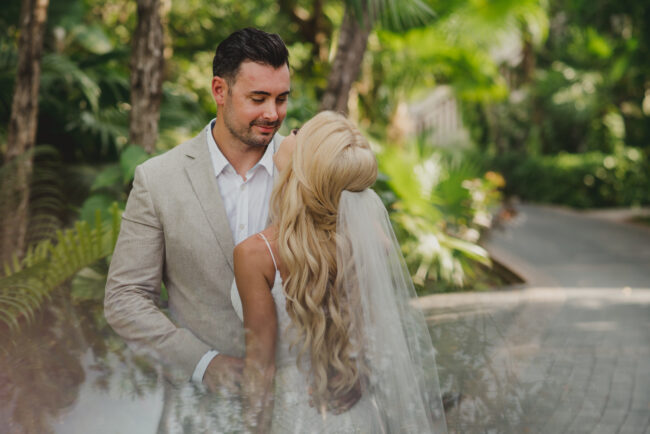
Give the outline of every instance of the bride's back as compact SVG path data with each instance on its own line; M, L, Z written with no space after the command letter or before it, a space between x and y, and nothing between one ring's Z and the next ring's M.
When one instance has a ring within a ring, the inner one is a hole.
M408 303L415 293L385 208L380 199L370 188L378 176L376 160L366 140L352 123L337 113L323 112L313 118L297 133L292 162L282 172L271 199L271 218L278 231L277 246L281 264L286 270L285 280L276 277L273 290L280 335L277 357L276 387L273 431L278 432L304 432L343 433L364 432L445 433L446 429L435 364L435 355L424 317ZM357 390L361 390L361 399L349 410L336 417L330 410Z
M380 422L381 417L373 403L369 394L362 394L358 402L349 410L339 415L321 411L316 407L310 404L311 397L309 392L311 388L310 373L311 364L309 357L304 357L298 362L298 349L290 344L295 340L295 331L291 325L291 319L286 310L286 298L283 290L281 277L278 271L272 292L275 303L278 322L279 337L276 348L276 371L274 385L274 408L271 429L271 434L281 434L294 433L298 434L313 433L372 433L381 432Z
M287 270L287 278L282 284L288 300L284 304L290 323L292 348L301 365L309 368L313 401L319 406L326 405L343 397L363 381L363 373L359 363L359 351L351 334L350 303L349 295L353 287L342 291L337 285L337 243L336 232L338 205L342 191L363 191L373 184L377 175L377 162L367 141L354 125L342 116L331 112L321 112L305 124L297 134L295 147L290 164L282 172L271 199L271 218L278 231L277 245L281 262ZM302 358L310 360L308 365L303 364Z

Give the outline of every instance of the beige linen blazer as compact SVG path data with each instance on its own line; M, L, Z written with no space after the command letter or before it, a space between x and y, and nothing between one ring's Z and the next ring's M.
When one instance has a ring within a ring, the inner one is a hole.
M163 154L149 160L137 167L133 185L122 218L121 229L109 270L104 303L106 319L113 328L133 348L150 354L173 372L172 380L190 379L199 360L211 348L225 354L241 357L244 353L244 336L242 324L231 305L230 290L234 276L232 255L234 243L211 161L205 128L199 135ZM162 280L169 295L169 317L159 309L158 305ZM273 138L278 144L282 137L277 135Z

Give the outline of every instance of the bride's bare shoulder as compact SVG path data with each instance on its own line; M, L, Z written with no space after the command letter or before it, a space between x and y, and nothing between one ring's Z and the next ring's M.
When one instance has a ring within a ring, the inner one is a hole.
M256 234L249 237L235 246L233 253L233 258L235 262L239 262L243 265L251 265L252 262L259 263L261 259L262 259L269 255L266 245L262 238L257 234Z
M250 273L261 273L268 281L273 282L275 271L275 267L267 246L264 240L258 234L254 234L235 246L233 253L233 257L235 273L241 272Z

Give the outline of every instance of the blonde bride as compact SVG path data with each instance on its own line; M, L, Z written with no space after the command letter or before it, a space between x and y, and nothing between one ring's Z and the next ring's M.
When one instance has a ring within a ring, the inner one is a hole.
M299 433L445 433L446 429L435 363L435 354L423 316L408 303L415 294L385 209L379 197L370 189L377 177L376 159L367 141L352 122L334 112L321 112L284 140L273 159L280 174L271 199L271 226L241 243L234 250L236 284L232 294L233 306L243 320L246 333L246 355L242 388L244 424L249 432Z

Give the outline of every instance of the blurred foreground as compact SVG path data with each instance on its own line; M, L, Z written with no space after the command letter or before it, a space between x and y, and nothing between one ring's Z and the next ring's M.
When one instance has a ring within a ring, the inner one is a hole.
M650 228L544 207L520 206L515 218L498 231L493 230L487 247L498 257L528 279L529 284L498 291L431 295L419 299L420 307L426 311L436 349L442 390L459 397L447 414L450 432L490 433L644 433L650 431L650 267ZM0 357L0 424L7 433L88 433L199 432L211 419L224 416L210 413L209 399L197 388L188 384L183 390L171 391L157 370L131 353L103 321L101 297L93 296L90 274L84 284L62 292L35 324L13 335L3 334ZM97 294L102 294L101 279L97 279ZM508 251L511 257L498 256Z

